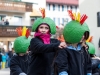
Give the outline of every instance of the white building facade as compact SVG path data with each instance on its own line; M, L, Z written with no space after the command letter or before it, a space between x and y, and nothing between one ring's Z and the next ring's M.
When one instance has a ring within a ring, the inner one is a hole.
M60 3L51 2L53 3L48 2L48 0L47 0L46 5L46 16L51 18L55 21L56 25L60 26L58 25L64 25L71 20L67 12L67 11L71 9L73 12L78 12L79 11L78 4L71 4L65 3L65 4L58 2ZM58 0L58 1L59 1L60 0Z

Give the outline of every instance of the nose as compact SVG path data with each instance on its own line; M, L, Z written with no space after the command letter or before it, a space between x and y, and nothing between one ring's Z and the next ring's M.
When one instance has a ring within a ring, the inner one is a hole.
M44 28L43 27L42 32L46 32L46 29Z

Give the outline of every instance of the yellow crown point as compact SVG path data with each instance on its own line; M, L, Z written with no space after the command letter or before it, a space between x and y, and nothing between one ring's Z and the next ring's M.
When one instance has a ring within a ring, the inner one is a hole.
M77 17L76 13L73 13L75 19L76 21Z
M26 31L27 29L25 25L22 30L22 36L25 36L26 35Z
M80 22L80 13L78 11L76 20L79 22Z

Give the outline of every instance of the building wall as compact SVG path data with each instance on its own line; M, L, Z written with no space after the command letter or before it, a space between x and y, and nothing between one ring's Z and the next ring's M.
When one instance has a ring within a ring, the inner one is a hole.
M32 12L25 12L25 13L15 13L15 12L0 12L0 15L5 15L6 17L4 18L5 20L8 19L9 22L10 22L10 25L23 25L23 26L30 26L31 25L31 18L30 18L30 15ZM33 8L34 8L36 9L39 10L40 7L42 7L45 8L46 7L46 0L42 0L41 2L40 0L35 0L33 1L33 0L21 0L25 2L30 2L33 3ZM21 17L22 19L16 18L14 16ZM37 4L34 4L34 3L37 3ZM1 22L1 19L0 19ZM18 21L19 20L19 21ZM17 21L18 21L18 22Z
M84 13L88 15L88 20L87 18L86 22L89 26L90 30L90 35L93 36L93 42L95 46L96 49L96 53L99 57L100 55L100 49L98 47L98 43L100 36L100 27L97 27L97 12L100 11L100 0L79 0L79 8L81 13L83 14Z
M55 21L56 25L65 24L69 21L71 20L69 16L68 15L67 10L72 9L74 13L75 12L78 12L79 11L78 6L70 5L71 6L66 5L58 4L53 3L55 4L51 4L47 3L46 6L46 16L51 18ZM65 22L64 23L64 21L65 21Z

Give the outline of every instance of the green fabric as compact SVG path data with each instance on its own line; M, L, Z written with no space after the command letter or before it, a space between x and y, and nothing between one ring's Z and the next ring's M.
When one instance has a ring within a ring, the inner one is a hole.
M32 31L35 32L37 28L40 24L45 23L49 25L50 27L51 34L55 34L56 32L56 26L55 22L51 19L47 17L43 18L39 18L36 20L34 22L32 26Z
M26 53L27 50L30 44L30 42L31 38L26 38L25 36L21 36L17 38L16 38L14 42L14 49L16 53Z
M76 43L80 42L81 39L85 32L85 31L89 31L89 29L86 23L82 24L82 25L77 21L70 21L70 22L66 24L63 31L63 35L66 42L72 43Z
M88 52L89 50L89 54L95 54L95 47L92 43L88 42L86 43L89 47Z

